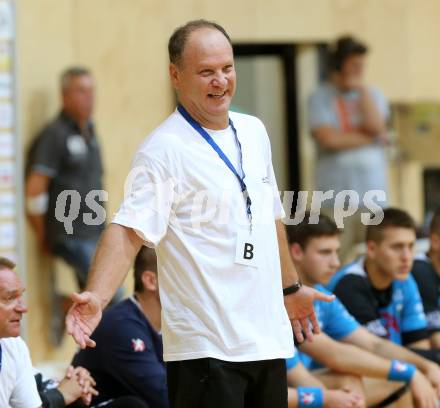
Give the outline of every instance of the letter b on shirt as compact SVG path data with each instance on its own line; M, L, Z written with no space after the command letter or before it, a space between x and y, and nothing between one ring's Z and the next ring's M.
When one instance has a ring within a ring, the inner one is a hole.
M251 234L247 231L241 231L237 234L236 251L235 262L239 264L249 266L256 267L258 266L257 262L258 254L259 247L257 238L255 234Z
M254 252L254 245L250 243L246 242L244 245L243 258L247 260L249 260L253 259L254 255L253 250Z

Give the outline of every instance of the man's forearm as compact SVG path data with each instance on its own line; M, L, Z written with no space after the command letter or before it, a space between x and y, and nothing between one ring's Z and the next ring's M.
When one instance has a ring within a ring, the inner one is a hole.
M386 124L380 113L372 96L370 92L367 88L361 88L360 93L360 103L362 112L363 120L363 124L362 128L373 136L376 136L385 132L386 132Z
M339 133L331 143L329 147L330 150L337 151L352 149L359 147L368 145L372 143L372 138L368 135L364 133L357 131L352 131L344 133Z
M295 283L299 280L297 273L290 255L289 250L285 228L285 227L281 220L276 220L276 226L280 258L283 288L287 287Z
M142 240L132 229L116 224L110 224L106 229L99 241L91 268L86 290L92 292L98 296L104 308L111 299L116 291L122 284L132 264L135 257L143 244Z
M336 371L376 378L387 378L388 373L392 362L352 345L337 342L331 346L323 348L319 343L313 345L305 343L301 346L301 350L307 353L316 360L327 367Z
M27 216L29 223L35 234L39 243L43 242L44 241L45 233L45 220L44 215L32 215L28 214Z
M432 363L428 360L411 351L404 347L395 344L390 341L379 339L375 346L373 352L378 355L385 357L385 358L402 360L408 363L415 365L421 372L426 373L429 367Z
M352 149L371 144L375 140L369 134L359 131L340 132L328 126L323 126L315 131L313 134L315 138L322 148L335 152Z

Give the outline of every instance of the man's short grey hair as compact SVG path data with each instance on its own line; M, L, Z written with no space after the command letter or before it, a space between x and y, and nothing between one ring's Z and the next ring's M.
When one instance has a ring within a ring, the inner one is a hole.
M5 270L7 269L14 270L16 266L16 264L12 261L4 257L0 257L0 270Z
M63 71L61 75L60 80L61 91L64 92L66 91L70 84L71 79L75 77L84 76L84 75L91 76L91 73L89 69L84 67L78 66L72 66L74 67L70 67Z
M184 48L187 41L191 33L201 28L209 28L217 30L222 33L231 45L232 46L231 40L228 34L224 28L216 22L203 19L189 21L189 22L184 25L177 28L173 33L170 38L168 43L168 47L169 59L171 63L178 65L180 64Z

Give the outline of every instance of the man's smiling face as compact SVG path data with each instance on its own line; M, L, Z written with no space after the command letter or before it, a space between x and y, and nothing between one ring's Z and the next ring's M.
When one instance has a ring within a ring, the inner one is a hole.
M229 107L236 88L236 77L232 47L228 40L220 31L210 28L201 28L192 32L187 40L179 63L170 67L171 80L181 102L192 116L204 126L209 127L211 123L227 123Z

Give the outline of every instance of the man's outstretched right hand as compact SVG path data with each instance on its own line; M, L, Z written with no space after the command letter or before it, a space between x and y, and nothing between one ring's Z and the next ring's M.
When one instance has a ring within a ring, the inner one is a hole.
M102 315L102 308L100 300L94 293L85 291L79 294L74 292L71 296L73 303L66 316L66 326L68 334L72 335L76 343L83 349L87 347L95 347L96 344L90 337L101 319Z

